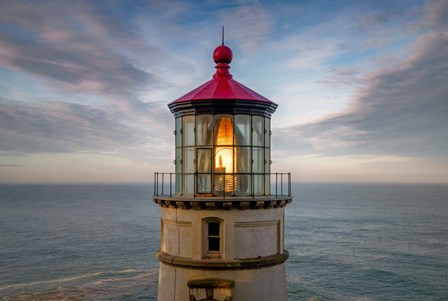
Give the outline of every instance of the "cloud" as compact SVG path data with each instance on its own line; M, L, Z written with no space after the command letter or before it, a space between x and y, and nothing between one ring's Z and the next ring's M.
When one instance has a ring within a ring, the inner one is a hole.
M113 107L96 107L88 105L49 101L43 104L20 103L18 106L16 101L0 98L0 148L3 153L10 154L63 153L78 153L82 152L118 154L124 157L131 158L135 156L152 156L156 158L164 158L170 154L166 149L164 133L170 133L171 121L165 107L158 104L145 104L159 118L151 119L137 118L127 111L118 110ZM158 145L157 151L149 144Z
M235 41L242 49L250 51L258 48L265 41L272 30L274 20L269 10L258 1L253 1L251 2L245 2L235 7L224 10L221 14L222 23L226 25L227 38L228 36L233 41Z
M116 97L116 99L130 98L145 85L158 85L160 80L146 70L139 68L133 58L126 55L131 48L134 53L140 51L145 47L129 27L132 23L125 27L111 15L105 15L106 8L96 6L90 2L78 1L74 3L70 2L52 1L47 2L43 5L37 2L29 2L11 1L3 4L0 14L2 25L0 32L0 66L16 71L35 75L52 84L73 92L91 92Z
M440 0L436 1L430 1L426 7L425 8L425 19L424 21L425 25L432 27L447 26L448 26L448 2L443 0Z
M364 87L358 90L349 109L343 113L327 116L313 123L281 129L274 139L292 153L302 153L313 152L325 155L365 154L376 155L438 157L446 156L446 151L448 147L448 85L448 34L443 31L428 34L419 38L414 46L413 55L400 63L390 67L381 68L369 74L363 79L366 83Z
M150 71L151 67L163 63L158 61L162 55L155 44L144 40L138 34L139 27L129 16L133 9L139 9L139 4L130 4L119 10L108 2L97 3L86 1L46 1L44 5L38 2L6 1L0 11L0 67L18 74L14 81L6 82L0 101L0 154L8 156L44 153L95 153L118 154L126 158L141 157L166 160L172 152L166 149L166 135L172 132L171 117L165 103L161 103L159 99L146 98L148 90L154 94L168 84ZM27 87L20 80L21 73L46 86L44 95L33 95L34 87ZM154 145L158 145L159 151L155 151ZM8 84L17 85L12 88Z

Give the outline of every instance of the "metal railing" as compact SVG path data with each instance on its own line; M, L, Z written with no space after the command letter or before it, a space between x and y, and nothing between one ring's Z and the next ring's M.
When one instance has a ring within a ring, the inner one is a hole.
M210 174L210 191L206 192L202 191L200 193L197 185L198 177L198 173L173 173L155 172L153 186L155 196L179 197L184 196L196 198L197 197L223 197L221 198L232 197L274 197L291 196L291 173L242 174L237 173L233 174L222 174L218 173ZM226 177L231 177L231 182L236 181L236 176L247 176L251 179L245 193L241 192L232 184L234 188L230 191L226 191L215 189L218 185L215 184L218 179L222 181L219 185L220 189L225 189L222 187L226 187ZM181 186L176 188L176 179L185 182L185 176L192 176L194 180L193 183L193 189L187 193ZM254 187L254 180L255 176L264 176L263 180L263 192L257 191L256 194ZM269 185L266 185L266 176L269 180Z

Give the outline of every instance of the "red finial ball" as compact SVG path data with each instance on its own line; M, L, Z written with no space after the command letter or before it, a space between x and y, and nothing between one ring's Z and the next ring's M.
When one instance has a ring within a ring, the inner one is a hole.
M214 51L213 56L215 63L225 63L229 64L232 60L233 55L231 49L228 47L224 45L220 45L222 46L218 46Z

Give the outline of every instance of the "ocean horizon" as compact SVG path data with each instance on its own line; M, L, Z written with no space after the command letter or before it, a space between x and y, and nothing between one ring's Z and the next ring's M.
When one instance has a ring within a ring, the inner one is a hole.
M286 207L285 220L285 246L291 255L286 263L288 300L360 300L448 300L448 184L343 184L301 183L292 185L293 203ZM159 208L152 200L152 184L0 184L0 300L156 300L159 261L154 257L160 243L160 225Z

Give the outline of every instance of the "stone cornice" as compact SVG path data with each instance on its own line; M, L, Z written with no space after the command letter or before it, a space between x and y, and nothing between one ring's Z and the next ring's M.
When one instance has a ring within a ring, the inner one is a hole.
M197 210L225 210L236 209L240 210L255 209L266 209L281 208L292 202L292 196L272 197L261 197L249 198L245 197L227 198L195 198L173 197L159 195L153 197L153 201L162 207L167 208L182 209L186 210L190 209Z
M195 260L188 258L171 255L161 251L157 252L156 257L163 263L172 266L189 269L212 270L237 270L258 269L270 267L284 263L289 258L289 252L285 249L282 254L277 254L269 256L245 259L226 260L216 259L211 259Z

